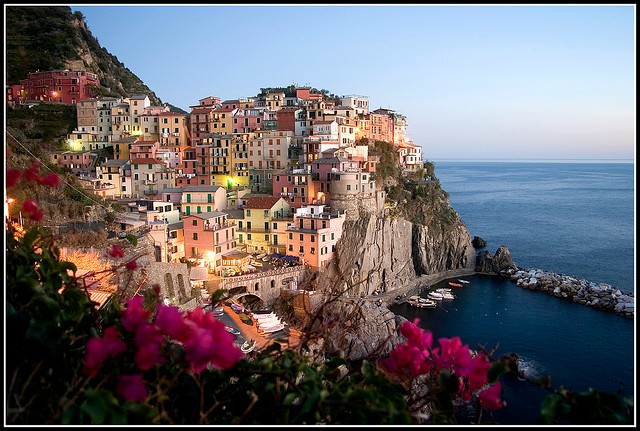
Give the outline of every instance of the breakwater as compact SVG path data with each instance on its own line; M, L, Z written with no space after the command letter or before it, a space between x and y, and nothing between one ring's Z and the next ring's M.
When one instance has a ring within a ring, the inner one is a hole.
M531 290L543 292L556 297L569 300L601 310L614 312L628 318L634 318L635 301L633 293L625 293L607 283L596 283L574 277L536 269L507 268L499 272L500 276L508 277L519 287Z

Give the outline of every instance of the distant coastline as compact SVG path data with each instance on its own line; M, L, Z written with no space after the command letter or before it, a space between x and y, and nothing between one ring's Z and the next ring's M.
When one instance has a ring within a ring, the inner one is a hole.
M433 162L453 162L476 163L485 163L489 162L502 163L601 163L599 164L616 163L631 164L635 163L635 159L622 159L618 158L606 159L545 159L525 158L521 159L505 158L502 159L498 158L435 158L427 160Z

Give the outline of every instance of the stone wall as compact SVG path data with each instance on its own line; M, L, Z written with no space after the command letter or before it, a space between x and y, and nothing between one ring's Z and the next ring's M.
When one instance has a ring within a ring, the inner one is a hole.
M298 285L303 281L307 271L307 266L296 266L292 267L279 268L274 270L243 275L239 276L222 278L218 288L230 290L236 288L245 287L245 294L252 294L258 296L263 301L268 304L279 297L282 289L290 287L289 281L295 279Z
M147 282L150 287L157 283L161 288L161 296L168 298L171 304L175 305L184 310L188 309L192 309L199 305L202 300L199 289L192 288L189 276L189 272L187 264L180 263L150 262L142 268L147 272Z

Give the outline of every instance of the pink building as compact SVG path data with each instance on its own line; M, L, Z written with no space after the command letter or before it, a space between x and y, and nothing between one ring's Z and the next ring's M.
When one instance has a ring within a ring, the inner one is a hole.
M293 224L287 228L288 233L286 254L299 257L301 263L305 263L314 268L324 268L333 257L335 252L335 246L342 234L346 213L331 213L325 210L325 205L310 205L303 208L298 208L294 216Z
M24 101L44 101L59 102L69 104L74 104L82 99L93 98L93 87L100 87L98 76L93 73L84 71L54 70L55 71L33 72L28 74L27 79L21 80L21 84L24 90Z
M312 178L312 174L302 169L294 169L290 170L283 170L272 175L272 196L284 198L291 207L291 208L298 209L315 201L316 188Z
M132 144L131 145L129 156L130 159L144 158L157 159L157 152L160 146L159 141L143 141L139 140Z
M183 216L184 236L184 243L185 257L192 259L203 260L211 273L217 267L222 265L222 255L236 249L235 230L235 221L228 221L228 214L218 211Z
M239 109L234 112L231 127L232 133L250 133L261 128L263 123L262 119L263 117L263 110L255 109Z
M92 151L81 151L77 152L71 151L64 151L62 152L56 152L51 155L51 161L59 166L63 169L71 172L77 175L89 175L93 169L91 167L93 160L90 155Z

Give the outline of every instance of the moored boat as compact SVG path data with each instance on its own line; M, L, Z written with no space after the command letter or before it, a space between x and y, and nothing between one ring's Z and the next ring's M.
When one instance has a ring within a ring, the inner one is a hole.
M407 301L409 305L419 308L435 308L437 304L436 303L435 301L427 298L419 298L416 300L409 300Z
M440 289L436 289L435 292L441 294L443 299L455 299L455 297L449 288L442 288Z
M277 332L285 328L285 324L283 323L279 323L279 324L267 327L261 328L257 331L262 334L267 333Z
M448 282L449 285L455 287L462 287L464 286L460 283L450 282Z
M470 282L469 280L459 279L458 278L458 282L466 284L469 284Z
M257 344L255 340L251 339L246 341L245 341L240 348L243 353L248 353L254 350Z
M443 295L442 293L431 291L433 292L429 292L427 295L428 298L434 300L439 301L443 300Z

